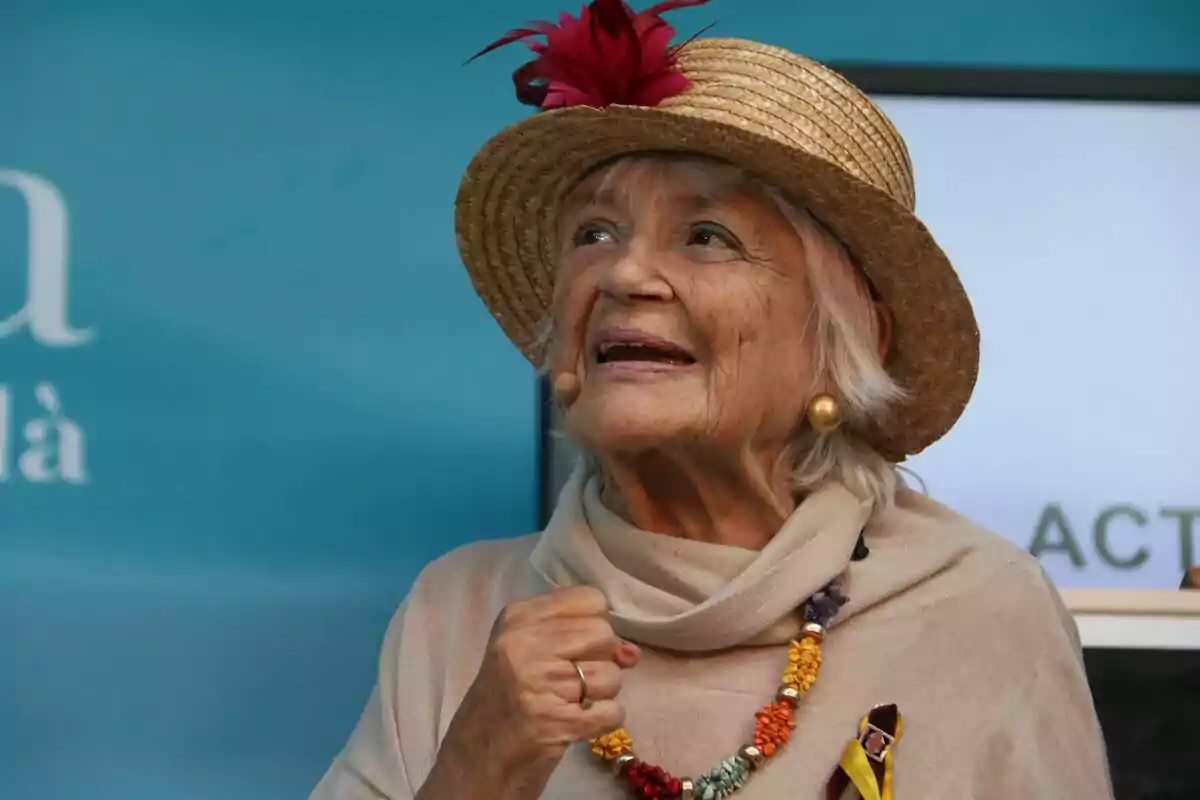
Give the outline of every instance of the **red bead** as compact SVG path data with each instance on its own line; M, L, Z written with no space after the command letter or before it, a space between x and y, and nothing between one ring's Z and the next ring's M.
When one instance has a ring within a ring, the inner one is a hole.
M624 773L631 796L651 800L679 800L682 790L681 782L661 767L634 760L629 763L625 769Z

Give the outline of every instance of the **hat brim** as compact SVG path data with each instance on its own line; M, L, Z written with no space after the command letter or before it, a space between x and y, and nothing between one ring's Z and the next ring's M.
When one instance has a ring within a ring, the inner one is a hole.
M845 245L893 316L893 340L884 366L907 393L907 399L871 430L857 432L882 455L895 463L919 452L945 434L959 418L973 391L979 364L979 334L972 307L950 261L924 225L904 205L849 172L786 141L745 129L731 110L705 109L704 118L682 109L612 106L600 109L578 107L544 112L515 124L492 138L471 161L461 182L456 201L456 233L460 252L474 287L507 335L532 362L540 359L538 336L551 306L559 244L559 211L566 194L600 164L622 155L651 151L695 153L739 165L800 203ZM727 113L728 121L713 118Z

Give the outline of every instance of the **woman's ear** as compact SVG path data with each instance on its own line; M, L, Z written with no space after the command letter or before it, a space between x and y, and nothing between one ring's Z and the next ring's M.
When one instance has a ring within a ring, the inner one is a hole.
M875 311L878 324L878 344L880 361L884 362L891 348L893 334L893 318L889 309L880 301L873 301Z

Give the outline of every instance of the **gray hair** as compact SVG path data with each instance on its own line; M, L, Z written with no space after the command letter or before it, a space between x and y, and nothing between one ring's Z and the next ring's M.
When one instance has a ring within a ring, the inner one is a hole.
M814 309L805 328L813 338L815 357L812 393L825 381L840 407L843 424L832 431L820 432L807 425L797 425L797 433L784 455L790 463L790 486L796 493L808 493L829 480L839 481L862 500L871 502L877 512L891 505L899 478L897 468L851 431L884 422L891 407L907 398L905 390L892 379L882 364L877 341L879 327L874 308L864 291L852 297L839 290L838 275L848 275L867 284L846 249L828 229L785 195L737 167L693 157L680 160L700 170L717 166L737 172L737 176L769 197L793 226L805 249L809 280L814 294ZM554 335L553 315L546 316L538 336L539 351L549 355ZM547 358L539 371L542 375L551 367ZM663 156L650 155L641 158L659 159Z
M865 312L836 291L834 273L838 270L859 275L845 247L813 217L772 190L768 192L801 237L807 258L809 277L814 294L814 308L810 326L815 342L814 381L826 378L841 408L844 424L827 433L803 425L789 447L792 462L791 487L798 492L810 491L831 478L839 481L862 499L872 501L878 510L891 505L897 481L896 467L850 431L885 421L889 408L906 398L906 391L888 375L878 351L878 325L862 324ZM864 296L856 299L859 306L870 303ZM875 313L872 306L864 310L871 315Z

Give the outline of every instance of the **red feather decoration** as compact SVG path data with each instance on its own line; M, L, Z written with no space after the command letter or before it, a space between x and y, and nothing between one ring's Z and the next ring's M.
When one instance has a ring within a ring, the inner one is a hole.
M682 45L671 46L676 31L660 15L676 8L703 5L709 0L667 0L635 15L624 0L592 0L576 18L563 12L557 25L549 22L530 22L526 27L515 29L477 53L471 60L514 42L524 41L538 57L518 68L512 76L519 101L545 110L575 106L603 107L613 105L654 106L690 87L690 81L677 69L676 56ZM545 41L533 41L540 36Z

